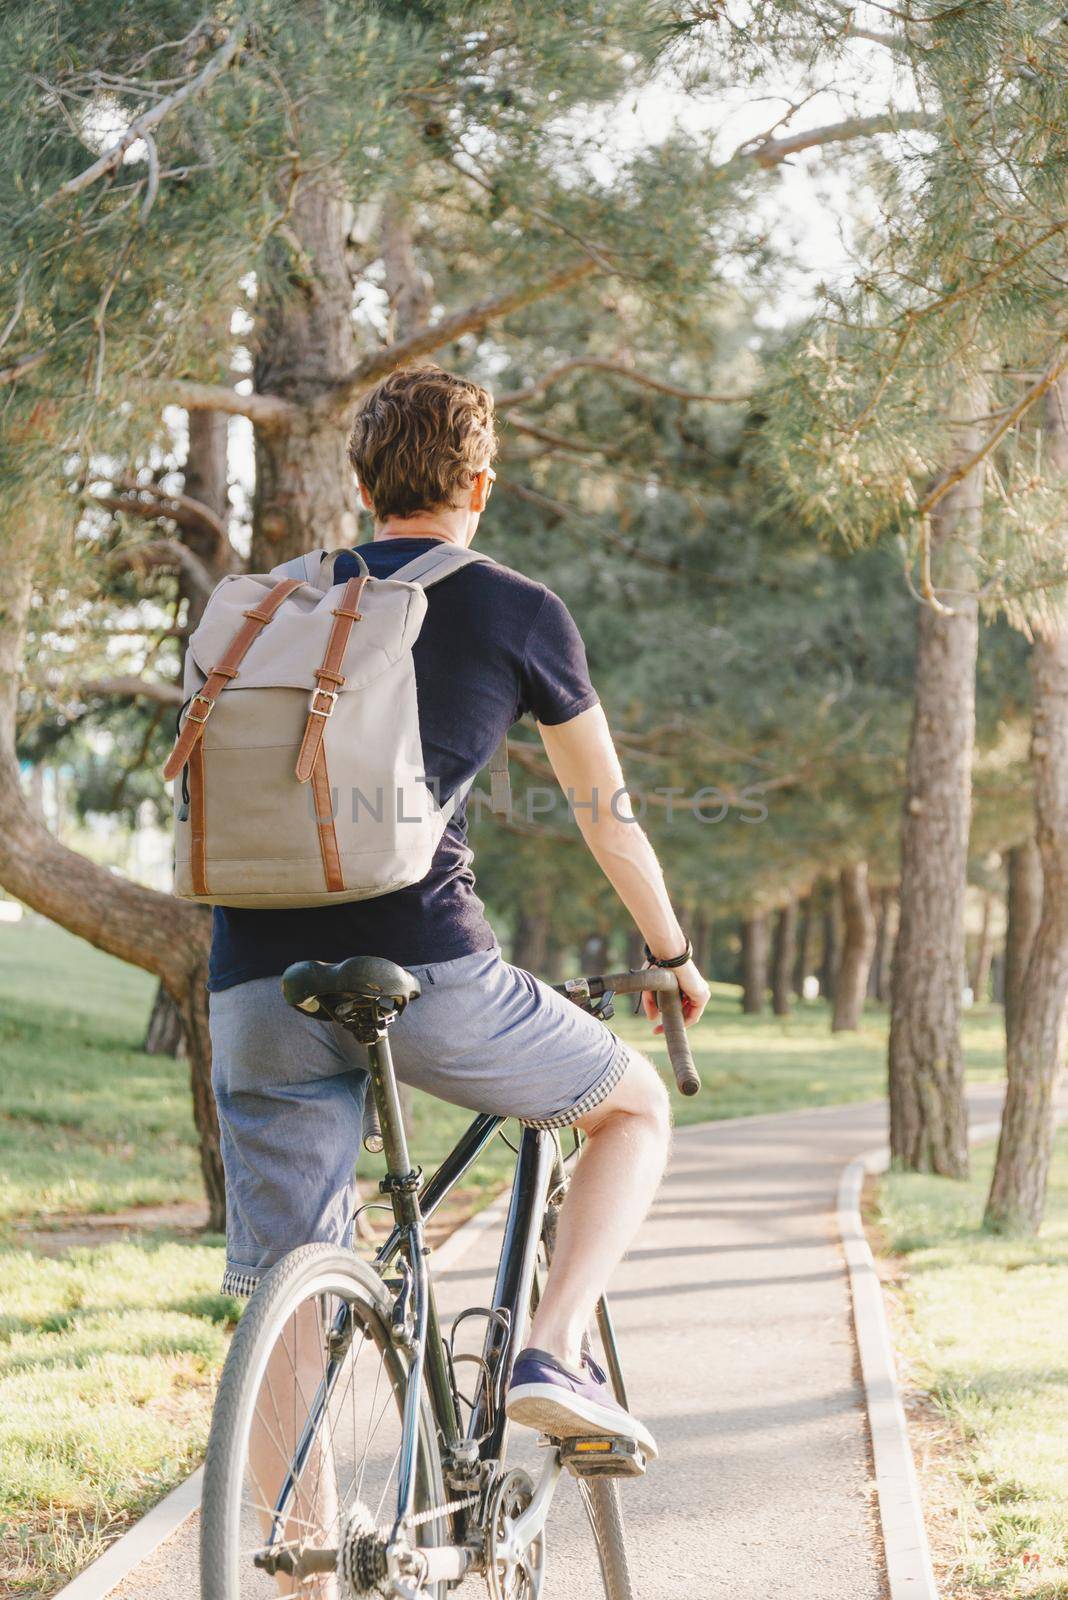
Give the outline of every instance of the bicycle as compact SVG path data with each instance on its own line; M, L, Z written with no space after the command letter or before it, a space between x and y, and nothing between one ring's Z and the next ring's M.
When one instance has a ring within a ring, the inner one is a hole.
M537 1483L524 1467L508 1467L504 1399L511 1367L552 1251L556 1215L567 1186L567 1163L558 1133L524 1128L519 1143L492 1302L461 1311L444 1337L427 1263L423 1226L502 1128L504 1117L478 1114L429 1180L411 1167L387 1028L419 994L418 982L401 968L378 958L356 957L335 965L298 962L283 975L284 996L299 1010L340 1023L366 1045L372 1093L362 1135L367 1147L384 1150L386 1173L379 1186L393 1211L393 1227L370 1263L349 1249L316 1243L291 1251L262 1279L238 1325L220 1381L205 1464L201 1534L202 1600L263 1600L279 1591L349 1600L375 1595L401 1600L443 1600L447 1590L472 1572L484 1575L492 1600L538 1600L544 1575L546 1517L563 1470L576 1476L594 1536L607 1600L633 1600L616 1481L645 1472L643 1451L626 1438L543 1440L547 1451ZM615 995L657 992L669 1054L681 1092L699 1089L673 972L653 969L571 980L555 987L607 1023ZM628 1403L610 1310L602 1297L595 1315L606 1369L621 1405ZM485 1322L481 1354L457 1351L456 1330L477 1317ZM464 1362L474 1366L474 1392L464 1396L457 1377Z

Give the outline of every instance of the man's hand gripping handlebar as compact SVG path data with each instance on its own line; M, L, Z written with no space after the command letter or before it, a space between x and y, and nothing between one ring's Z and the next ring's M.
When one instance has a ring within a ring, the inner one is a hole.
M662 1028L670 1060L680 1092L687 1096L697 1094L701 1085L693 1060L685 1024L681 994L675 973L669 969L652 967L640 970L574 980L558 986L562 992L581 1005L598 999L607 993L622 994L654 993L659 1006Z

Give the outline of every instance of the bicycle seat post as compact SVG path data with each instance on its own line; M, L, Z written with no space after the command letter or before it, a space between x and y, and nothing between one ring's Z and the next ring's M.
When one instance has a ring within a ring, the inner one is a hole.
M393 1200L398 1222L410 1225L417 1219L413 1193L418 1189L421 1173L413 1172L388 1035L388 1026L397 1013L372 1002L360 1007L359 1028L348 1026L366 1045L372 1090L378 1108L387 1174L379 1188Z

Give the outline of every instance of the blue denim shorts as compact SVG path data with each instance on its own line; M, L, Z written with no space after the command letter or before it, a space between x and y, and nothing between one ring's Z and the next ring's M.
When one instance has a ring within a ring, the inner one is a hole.
M284 1002L278 977L253 980L210 994L212 1077L219 1114L227 1200L227 1261L224 1292L248 1296L266 1271L287 1252L307 1242L349 1242L367 1076L365 1048L335 1024L302 1015ZM531 1127L568 1127L608 1096L627 1070L628 1050L604 1025L528 973L507 964L496 948L441 963L410 967L423 991L389 1029L394 1065L400 1081L473 1111L516 1117Z

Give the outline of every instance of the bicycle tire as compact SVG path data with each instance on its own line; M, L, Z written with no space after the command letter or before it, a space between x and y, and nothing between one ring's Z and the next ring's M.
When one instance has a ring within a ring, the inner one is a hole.
M398 1411L402 1412L408 1377L408 1363L391 1338L389 1293L377 1274L351 1252L326 1244L309 1244L290 1253L262 1280L239 1323L223 1371L215 1403L205 1462L201 1520L200 1559L202 1600L243 1600L240 1534L248 1439L266 1364L291 1314L317 1295L336 1294L351 1302L358 1324L377 1346L386 1369ZM427 1397L424 1392L415 1511L423 1511L446 1504L436 1432ZM430 1545L448 1541L447 1519L443 1516L428 1520L420 1530L420 1542ZM436 1600L445 1600L447 1586L444 1580L427 1591Z
M593 1532L607 1600L635 1600L635 1590L630 1576L625 1533L618 1483L614 1478L577 1480L586 1512Z
M576 1479L593 1536L607 1600L635 1600L636 1593L630 1576L624 1524L617 1480L609 1478ZM547 1265L551 1262L553 1244L555 1240L558 1206L551 1203L547 1206L543 1220L541 1237Z

